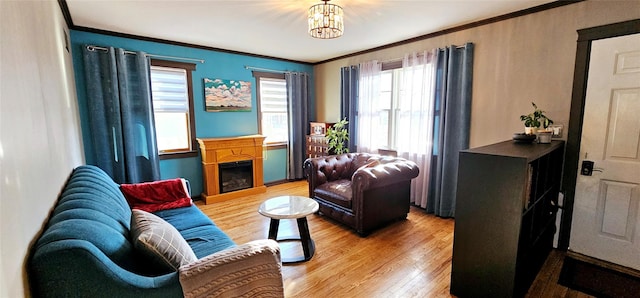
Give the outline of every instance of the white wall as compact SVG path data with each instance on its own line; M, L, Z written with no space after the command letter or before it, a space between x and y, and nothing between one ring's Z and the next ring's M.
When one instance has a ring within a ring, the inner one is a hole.
M0 48L0 182L1 187L0 208L0 297L18 297L30 295L26 272L26 265L28 250L38 235L65 181L74 167L84 162L83 157L71 57L65 48L65 34L68 30L57 1L14 1L0 0L1 43Z
M316 95L317 120L321 122L337 122L340 118L340 67L373 60L386 61L401 58L405 53L471 42L475 44L470 146L475 147L510 139L515 132L521 132L525 129L518 116L532 112L531 101L535 102L554 121L565 126L565 140L569 116L576 48L577 30L607 24L640 18L640 1L634 0L614 1L590 0L582 2L432 38L318 65L314 68Z

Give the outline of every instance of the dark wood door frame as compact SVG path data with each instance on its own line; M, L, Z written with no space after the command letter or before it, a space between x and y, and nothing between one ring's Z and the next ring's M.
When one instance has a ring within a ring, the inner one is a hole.
M569 122L568 135L566 146L563 176L562 190L564 191L564 208L560 226L558 248L564 250L568 250L571 227L572 216L578 168L584 109L589 67L591 48L592 42L596 40L627 35L631 34L640 33L640 19L628 21L595 27L578 30L578 35L574 76Z

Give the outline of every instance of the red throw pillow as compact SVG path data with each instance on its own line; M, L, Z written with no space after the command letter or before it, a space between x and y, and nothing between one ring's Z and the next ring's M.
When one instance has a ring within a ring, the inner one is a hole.
M142 210L149 212L190 206L192 201L187 191L185 182L180 178L166 180L133 184L121 184L120 188L131 208Z

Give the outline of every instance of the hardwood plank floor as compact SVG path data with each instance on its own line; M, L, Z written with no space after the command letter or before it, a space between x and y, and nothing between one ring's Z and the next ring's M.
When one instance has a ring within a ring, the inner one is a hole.
M283 266L285 297L454 297L449 294L454 221L427 214L421 209L412 207L407 220L397 222L374 232L364 239L351 230L315 213L307 217L311 235L316 245L316 253L309 262ZM197 206L204 212L237 243L244 243L252 240L268 238L269 219L257 213L258 206L266 199L282 195L308 196L307 181L297 181L268 187L265 193L207 205L200 201L196 201ZM553 251L529 291L528 297L592 297L557 284L564 254L559 251ZM294 220L281 220L279 236L297 235L297 226ZM302 254L299 245L289 245L281 244L283 254Z

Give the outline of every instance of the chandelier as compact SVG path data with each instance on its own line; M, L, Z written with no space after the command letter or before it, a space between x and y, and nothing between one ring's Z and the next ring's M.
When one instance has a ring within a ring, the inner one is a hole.
M311 6L308 13L308 23L309 33L313 38L328 39L336 38L342 36L344 28L343 17L343 8L337 5L326 3L331 0L321 0L325 3Z

